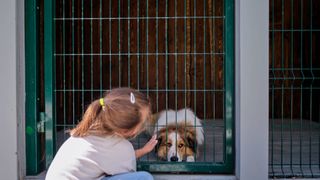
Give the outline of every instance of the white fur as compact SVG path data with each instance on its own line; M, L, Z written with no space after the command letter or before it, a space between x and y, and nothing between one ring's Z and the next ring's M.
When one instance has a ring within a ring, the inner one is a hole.
M178 158L178 162L181 162L183 157L178 153L177 149L178 143L177 145L177 140L180 139L180 135L175 132L171 132L168 136L169 139L171 139L172 146L169 149L167 155L167 160L170 161L171 161L171 157L176 156ZM194 156L188 156L186 160L188 162L194 162L195 160Z
M181 158L179 153L177 153L177 141L180 137L178 136L180 135L175 132L173 132L169 134L168 137L170 140L171 138L172 145L169 149L168 153L167 154L167 158L169 161L171 157L176 156L178 157L178 160L179 162L182 161L182 158Z
M185 108L177 111L170 110L164 111L161 112L158 117L158 122L157 120L156 126L154 130L154 134L155 134L161 129L167 126L172 124L174 125L177 123L189 123L196 128L196 138L197 142L199 145L203 144L204 139L204 135L203 128L201 122L201 121L189 108Z

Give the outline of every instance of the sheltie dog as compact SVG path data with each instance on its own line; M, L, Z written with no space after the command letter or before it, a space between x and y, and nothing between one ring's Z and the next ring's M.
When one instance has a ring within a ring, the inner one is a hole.
M204 138L204 134L202 125L200 120L193 112L193 111L187 108L176 111L172 110L166 110L152 115L151 125L148 131L151 134L157 134L158 138L158 143L156 147L156 153L159 159L166 161L175 161L182 162L180 161L194 162L198 154L198 147L203 144Z

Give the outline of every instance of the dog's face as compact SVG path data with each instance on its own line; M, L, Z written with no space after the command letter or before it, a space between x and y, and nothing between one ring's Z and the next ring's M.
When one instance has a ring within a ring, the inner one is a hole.
M193 161L189 159L194 159L195 153L196 142L195 137L195 131L191 128L186 128L173 126L169 126L171 127L164 128L159 131L158 141L157 152L158 157L162 160L169 161L176 161L180 162L185 160Z

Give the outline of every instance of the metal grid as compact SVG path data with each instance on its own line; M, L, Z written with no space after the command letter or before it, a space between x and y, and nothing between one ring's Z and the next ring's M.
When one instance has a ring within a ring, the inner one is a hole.
M92 100L100 97L104 92L116 87L125 86L135 88L149 95L153 101L153 112L158 112L165 109L191 108L199 118L203 120L205 135L204 145L200 150L200 155L193 164L184 162L179 163L165 162L161 161L151 154L139 160L137 168L157 172L190 172L213 173L233 173L233 167L233 63L234 59L233 48L234 44L233 3L229 0L210 1L200 0L177 0L171 1L127 0L112 1L98 0L85 0L77 1L57 0L55 1L45 1L45 38L44 42L45 50L45 86L49 87L45 94L46 108L46 152L48 165L56 151L68 136L65 131L75 126L79 121L87 106ZM140 148L148 138L145 133L133 140L133 145Z
M313 0L270 0L270 80L270 111L269 174L272 177L320 177L320 105L320 63L319 59L320 55L319 51L320 47L320 27L319 18L320 2Z

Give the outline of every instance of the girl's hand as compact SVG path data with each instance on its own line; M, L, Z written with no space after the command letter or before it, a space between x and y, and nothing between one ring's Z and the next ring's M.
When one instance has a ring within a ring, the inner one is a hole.
M148 153L152 151L158 142L156 134L154 135L153 135L151 139L147 142L143 148L146 153Z
M155 135L153 135L151 139L144 145L144 147L135 151L136 157L137 158L139 158L148 153L152 151L158 142L157 138L156 140L157 136Z

